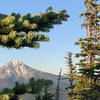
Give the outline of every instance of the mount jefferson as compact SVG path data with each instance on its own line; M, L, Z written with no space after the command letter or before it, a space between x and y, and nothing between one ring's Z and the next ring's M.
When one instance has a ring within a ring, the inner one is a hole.
M8 63L4 65L0 68L0 90L4 89L5 88L12 88L17 80L19 83L26 83L28 82L30 78L34 77L36 79L45 79L52 80L53 82L53 86L50 88L51 92L55 94L56 92L57 85L58 81L58 76L56 75L44 72L34 69L33 68L28 66L29 65L26 65L20 61L18 60L14 60L16 61L11 61ZM65 89L68 85L68 81L67 79L65 80L61 80L60 85L60 96L61 100L65 100L65 99L67 95L65 94L67 94Z

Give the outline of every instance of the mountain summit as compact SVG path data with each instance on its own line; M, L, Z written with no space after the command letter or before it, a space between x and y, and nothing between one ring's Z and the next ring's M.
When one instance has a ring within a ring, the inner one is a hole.
M57 75L55 75L43 72L40 71L32 68L26 65L20 61L18 60L14 60L16 61L11 61L8 63L4 65L0 68L0 88L8 87L12 87L17 80L19 83L23 83L24 81L24 83L28 82L30 78L34 77L36 79L50 79L56 82L57 78Z
M18 60L14 60L16 61L11 61L8 63L2 66L2 68L0 70L0 79L6 79L12 77L12 79L16 80L16 81L20 79L21 77L23 80L27 80L32 77L32 74L30 70L32 70L30 68L20 61Z
M33 78L38 79L43 79L52 80L53 82L53 84L51 88L50 88L53 94L54 93L55 95L58 81L58 77L59 76L48 73L44 72L34 69L33 68L26 65L20 61L18 60L14 60L16 61L11 61L8 63L4 65L0 68L0 89L2 90L4 88L13 88L14 85L17 80L19 83L26 83L30 80L29 79L33 77ZM65 91L66 86L68 85L68 81L64 80L62 80L60 85L61 91ZM63 95L61 93L61 100L66 100L62 98L66 98L66 92L64 92Z

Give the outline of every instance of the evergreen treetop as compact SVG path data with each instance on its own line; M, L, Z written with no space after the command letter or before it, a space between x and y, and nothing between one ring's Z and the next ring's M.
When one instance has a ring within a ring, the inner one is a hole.
M63 21L67 21L67 20L69 16L66 12L66 10L63 10L58 12L54 12L52 8L53 7L49 7L46 11L45 13L41 13L36 15L28 14L27 14L23 16L22 16L18 13L19 14L13 13L10 15L8 15L0 14L0 45L4 47L11 48L18 48L25 47L38 48L39 46L39 42L43 41L47 41L49 40L48 36L45 36L47 35L40 33L43 32L49 32L54 26L54 25L58 24L62 24Z

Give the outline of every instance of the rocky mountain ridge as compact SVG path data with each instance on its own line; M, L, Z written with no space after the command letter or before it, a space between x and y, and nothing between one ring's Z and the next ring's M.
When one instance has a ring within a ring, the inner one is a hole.
M48 73L37 70L30 67L26 65L20 61L18 60L14 60L16 61L12 61L4 65L0 68L0 89L6 88L7 87L12 88L17 80L19 83L24 83L22 82L26 83L28 82L30 78L34 77L36 79L48 79L53 81L53 86L52 86L50 91L53 93L56 93L56 90L58 81L58 77L59 76ZM60 89L61 91L60 96L62 99L60 100L65 100L66 96L66 92L65 89L67 85L68 87L68 80L62 80L60 84Z

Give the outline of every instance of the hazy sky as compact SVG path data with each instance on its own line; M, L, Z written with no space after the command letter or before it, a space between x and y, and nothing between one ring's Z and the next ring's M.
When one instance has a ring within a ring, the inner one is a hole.
M49 6L52 6L55 11L59 11L63 9L65 9L67 10L70 17L68 21L69 22L65 22L61 25L56 25L55 28L48 33L44 33L46 34L50 37L50 41L47 43L41 43L41 47L39 49L23 48L18 50L14 49L9 49L1 47L0 48L0 66L1 66L10 61L18 59L25 63L25 64L29 65L34 68L44 71L52 73L58 73L60 67L63 68L63 71L66 71L65 61L66 61L64 57L65 57L67 52L69 51L76 52L79 50L79 47L75 46L74 43L76 41L81 37L86 35L86 33L85 31L81 29L80 24L82 23L82 19L79 18L80 13L84 11L84 7L83 2L85 0L1 0L0 3L0 13L8 14L12 14L10 13L13 12L24 14L29 13L35 14L40 12L44 12Z

